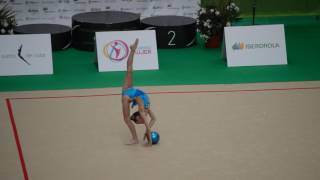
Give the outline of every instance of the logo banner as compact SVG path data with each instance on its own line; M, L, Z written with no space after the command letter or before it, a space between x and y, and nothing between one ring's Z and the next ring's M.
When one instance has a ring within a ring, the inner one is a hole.
M130 49L130 45L134 42L136 38L139 38L139 43L135 53L133 67L134 70L155 70L159 69L158 62L157 46L156 41L156 37L155 30L142 30L138 31L120 31L96 32L96 51L97 55L98 65L99 72L110 71L126 71L127 65L127 59L129 55Z
M5 0L0 2L9 4L15 12L15 15L18 25L41 23L49 23L71 26L71 20L72 16L79 13L101 11L123 11L136 13L140 14L142 18L160 15L175 15L191 17L195 18L197 15L197 11L199 8L200 0L139 0L135 1L131 0Z
M4 35L0 36L0 76L26 75L53 74L52 53L51 40L51 36L48 34L31 34L27 35Z
M256 26L243 26L225 27L225 44L227 60L228 67L239 66L248 66L271 65L280 65L287 64L287 59L285 38L284 25L260 25Z

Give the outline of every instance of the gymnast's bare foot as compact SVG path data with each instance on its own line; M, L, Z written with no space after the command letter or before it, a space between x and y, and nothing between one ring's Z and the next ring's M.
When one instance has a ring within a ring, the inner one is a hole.
M130 139L128 143L125 144L127 145L131 145L138 144L140 142L136 139Z

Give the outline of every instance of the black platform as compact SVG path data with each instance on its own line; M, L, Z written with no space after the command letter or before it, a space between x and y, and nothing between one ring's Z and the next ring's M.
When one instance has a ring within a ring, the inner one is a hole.
M136 30L140 29L140 15L135 13L116 11L102 11L100 12L90 12L77 14L72 17L72 45L76 48L82 50L93 51L95 46L95 32L106 31L117 31Z
M196 20L192 18L188 17L180 16L155 16L149 17L141 20L141 29L153 29L156 31L157 45L158 48L184 48L189 47L196 44Z
M13 30L14 34L50 34L51 36L52 51L59 50L63 50L68 48L71 44L71 28L67 26L63 25L55 24L26 24L28 25L23 25L15 27Z

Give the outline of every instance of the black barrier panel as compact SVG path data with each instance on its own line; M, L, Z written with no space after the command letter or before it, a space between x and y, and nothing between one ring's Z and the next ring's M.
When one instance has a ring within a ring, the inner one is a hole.
M95 32L101 32L102 30L83 29L79 27L75 27L72 32L72 46L77 49L81 50L90 51L94 51L95 39ZM139 30L138 27L130 27L132 28L120 29L113 29L105 30L106 31L124 31L135 30Z
M192 18L188 17L180 16L152 16L154 17L149 17L141 20L141 29L153 29L156 31L157 45L158 48L186 48L192 46L196 44L196 20Z
M140 15L138 14L128 12L118 11L102 11L100 12L90 12L77 14L73 16L72 17L72 25L73 27L79 25L82 29L103 30L115 30L124 29L130 27L138 27L140 23Z
M14 34L50 34L51 36L52 51L67 49L71 44L71 28L67 26L63 25L55 24L25 24L27 25L22 25L18 26L13 29Z
M116 11L101 11L99 12L90 12L77 14L72 17L72 46L77 49L82 50L90 51L94 51L95 45L95 32L108 31L119 31L140 30L140 15L138 14L128 12Z

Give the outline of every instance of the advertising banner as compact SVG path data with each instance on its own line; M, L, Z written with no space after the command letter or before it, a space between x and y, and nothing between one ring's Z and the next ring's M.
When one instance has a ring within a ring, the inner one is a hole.
M96 32L96 51L97 55L98 65L99 72L110 71L126 71L127 65L127 59L129 55L130 49L130 45L134 42L136 38L139 38L139 43L134 56L133 69L136 70L155 70L159 69L158 63L158 59L156 39L156 35L154 30L143 30L139 31L130 31Z
M239 66L248 66L271 65L280 65L287 64L287 56L286 49L285 36L284 25L258 25L256 26L241 26L225 27L224 33L227 62L228 67Z
M27 35L0 35L0 76L26 75L53 74L52 53L51 40L51 36L48 34L32 34Z

